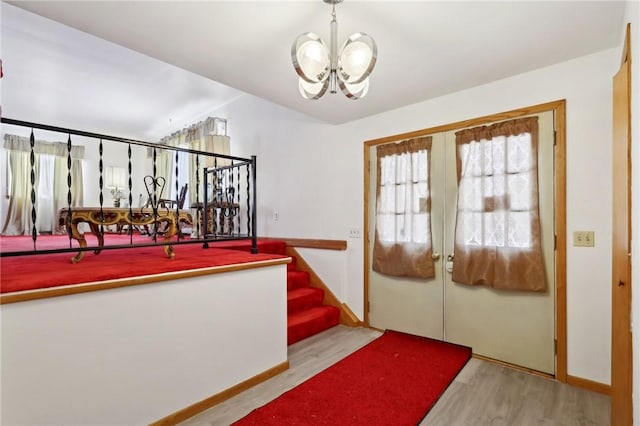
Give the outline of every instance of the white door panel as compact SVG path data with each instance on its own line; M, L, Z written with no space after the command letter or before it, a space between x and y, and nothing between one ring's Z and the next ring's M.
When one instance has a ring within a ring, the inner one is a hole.
M538 156L540 209L542 240L548 288L545 293L496 290L480 286L469 286L452 282L450 272L445 276L445 341L471 346L476 354L551 374L555 373L555 315L553 192L553 112L538 115L539 139ZM446 177L447 193L447 222L445 228L447 254L453 253L454 242L457 181L455 168L448 168ZM455 164L455 133L447 133L447 164Z
M443 340L443 296L442 259L435 261L435 278L429 279L385 276L372 270L370 265L366 265L369 269L369 322L372 327L383 329L390 329ZM432 201L432 233L434 253L441 253L443 220L442 211L442 189L433 191L433 188L442 188L441 179L445 165L437 158L442 158L444 136L440 134L433 137L431 154L430 185ZM370 174L371 178L369 198L371 202L369 208L370 237L369 252L372 254L375 231L375 225L377 164L376 147L370 147Z

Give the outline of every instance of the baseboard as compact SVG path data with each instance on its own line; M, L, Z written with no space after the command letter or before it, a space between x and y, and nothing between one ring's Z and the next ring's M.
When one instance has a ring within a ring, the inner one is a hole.
M579 377L567 375L566 378L566 383L573 386L603 394L610 395L610 385L608 385ZM543 377L557 380L557 378L553 375L528 368L519 366L502 361L476 354L473 354L473 357L479 359L508 367L514 369Z
M520 371L538 376L549 379L556 379L556 377L552 374L521 366L504 361L482 355L477 354L473 353L472 357L495 364L503 366L512 369Z
M300 270L308 272L310 277L310 284L312 287L321 288L324 292L324 298L323 303L333 306L340 309L340 324L352 327L359 327L363 325L363 323L346 304L339 301L329 288L323 281L306 262L297 250L291 246L287 245L285 250L287 255L291 256L295 256L297 260L296 267Z
M588 390L607 395L610 395L611 390L611 386L609 385L575 376L567 375L567 383L573 386L579 387Z
M363 326L364 324L353 312L346 303L341 303L340 307L341 311L341 318L342 316L343 312L345 316L347 316L349 320L347 325L358 327Z
M231 398L232 397L281 373L289 369L289 361L284 362L269 369L234 386L185 408L167 416L150 424L150 426L173 426Z

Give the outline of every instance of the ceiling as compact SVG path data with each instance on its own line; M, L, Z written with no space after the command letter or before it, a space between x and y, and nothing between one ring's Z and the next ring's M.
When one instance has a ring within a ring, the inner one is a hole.
M10 73L9 55L20 59L21 67L27 61L50 67L57 61L56 69L47 75L55 87L56 70L76 85L87 84L83 92L96 104L106 103L112 115L102 118L115 121L123 119L150 120L150 112L162 121L147 125L146 135L161 133L187 117L230 101L245 92L260 97L328 123L340 124L610 48L619 46L625 2L609 1L470 1L369 1L347 0L336 6L339 45L353 32L366 32L377 41L378 61L370 79L371 87L367 97L353 102L340 94L327 94L318 101L304 100L298 93L297 78L290 59L291 44L298 35L307 31L315 32L328 41L331 7L320 1L20 1L2 9L3 39L2 52L6 78ZM31 40L30 51L12 45L6 34ZM26 10L90 34L95 38L25 13L16 8ZM41 53L34 52L33 41L50 44ZM167 104L174 106L169 116L156 108ZM99 85L81 72L88 67L85 73L101 80ZM22 75L22 89L27 90L31 87ZM159 67L150 67L157 60L167 63ZM18 20L33 21L31 25L18 24Z

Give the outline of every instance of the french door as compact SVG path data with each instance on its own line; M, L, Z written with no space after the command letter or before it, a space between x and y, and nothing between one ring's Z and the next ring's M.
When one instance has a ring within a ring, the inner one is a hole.
M453 282L451 272L454 261L453 253L458 185L456 166L456 152L455 133L458 129L431 134L432 144L429 154L432 248L436 272L433 279L423 279L386 276L373 271L369 259L366 272L368 293L368 324L375 328L397 330L473 347L474 354L555 375L555 321L554 182L554 115L552 111L537 113L539 133L538 172L543 253L548 287L545 292L529 292L497 290L483 286L470 286ZM368 253L372 253L376 219L376 146L372 145L368 147L369 167L367 192Z

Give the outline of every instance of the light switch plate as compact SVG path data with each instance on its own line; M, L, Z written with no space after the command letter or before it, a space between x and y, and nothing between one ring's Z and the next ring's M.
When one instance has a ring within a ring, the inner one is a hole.
M594 231L574 231L573 236L573 245L577 247L594 247L595 243L594 238Z

